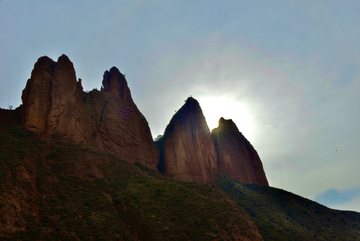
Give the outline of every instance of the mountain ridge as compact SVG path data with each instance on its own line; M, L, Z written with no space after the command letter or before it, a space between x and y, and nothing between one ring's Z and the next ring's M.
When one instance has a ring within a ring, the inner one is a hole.
M210 182L214 173L218 172L223 173L229 173L231 177L243 182L256 183L269 186L263 167L262 163L259 156L254 148L238 129L235 123L231 120L226 120L221 117L219 121L219 127L214 129L210 132L198 101L191 97L189 97L181 108L174 115L167 126L163 136L155 142L160 152L160 158L158 170L176 179L188 181L206 182ZM185 175L178 175L184 172L193 174L190 177Z
M357 240L360 236L360 213L333 210L285 191L270 187L267 181L259 155L251 144L242 134L233 121L220 118L218 127L210 132L198 101L190 96L170 121L161 139L154 143L146 118L140 112L133 100L124 75L115 66L104 72L101 90L83 91L81 79L77 80L74 66L66 55L62 55L56 62L47 57L40 57L36 63L22 95L23 104L14 110L0 110L0 237L9 240L120 240L307 240Z
M48 135L57 135L72 140L77 143L95 143L101 146L104 150L115 153L124 159L133 162L140 162L154 169L158 164L158 151L153 141L148 123L133 101L125 77L116 67L112 67L109 71L105 71L102 82L103 86L100 91L94 90L86 94L82 89L81 80L77 81L73 64L66 55L61 55L56 62L47 57L41 57L35 64L31 76L27 83L22 95L21 116L21 123L25 128L38 133Z
M228 172L229 168L236 169L231 176L241 181L260 183L264 185L268 185L261 162L254 148L249 149L239 142L249 143L246 138L229 140L215 138L210 132L198 101L191 97L186 100L184 105L174 116L166 128L165 135L171 138L161 142L164 146L154 143L148 123L137 107L133 100L125 77L115 66L104 72L101 91L94 90L88 93L84 92L81 79L77 80L74 65L66 55L61 55L56 62L45 56L38 59L22 94L23 103L20 107L21 116L20 121L25 128L44 135L55 135L72 140L76 143L95 143L105 150L117 154L122 158L134 163L139 162L153 169L157 169L173 178L180 180L200 182L212 182L212 174L217 171ZM234 148L240 148L249 155L235 155L219 143L224 141Z

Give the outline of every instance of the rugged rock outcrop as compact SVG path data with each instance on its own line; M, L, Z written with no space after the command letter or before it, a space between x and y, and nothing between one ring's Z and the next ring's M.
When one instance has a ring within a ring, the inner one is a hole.
M83 129L80 122L81 114L79 110L79 96L77 92L78 86L76 79L75 71L72 63L66 55L63 55L58 58L58 63L47 57L41 57L35 65L30 78L27 82L25 89L23 90L22 97L23 106L22 110L22 123L24 127L30 130L44 134L51 134L56 133L74 140L80 142L84 140L84 136Z
M226 120L221 117L218 128L214 129L211 134L214 140L217 154L219 172L224 173L228 173L230 177L238 180L242 182L257 183L268 186L268 182L264 172L262 163L259 156L256 151L247 139L242 134L232 120Z
M222 173L228 173L229 176L242 182L257 183L269 186L268 184L261 161L256 151L249 142L239 131L234 123L230 120L220 119L218 128L214 129L211 134L208 127L199 104L194 98L189 97L184 105L173 117L166 129L163 137L155 143L160 151L160 160L158 170L175 179L199 182L210 182L215 171Z
M172 178L185 181L204 182L210 182L212 178L212 173L217 170L215 147L208 127L199 104L194 98L189 97L183 106L173 117L166 129L163 137L159 140L156 143L160 151L160 160L158 170L166 173L166 175Z
M127 85L127 82L124 75L120 73L120 72L116 67L112 67L109 71L105 71L103 78L102 84L103 86L103 91L112 93L114 96L121 100L128 100L128 99L132 101L130 90Z
M81 78L77 82L75 71L72 63L67 56L61 55L56 63L48 57L41 57L35 65L30 78L27 83L22 95L21 118L22 125L29 130L43 134L59 136L70 139L78 143L85 142L96 142L105 150L116 153L125 160L132 162L139 162L155 169L158 164L159 153L153 141L148 123L133 101L125 78L115 66L104 74L102 91L94 90L89 93L82 92Z
M23 110L22 117L22 123L24 127L32 131L41 133L45 133L48 131L47 125L48 113L50 109L51 103L51 84L53 76L54 69L56 65L54 61L47 57L41 57L37 61L31 74L31 78L27 82L25 89L23 90L21 98L23 103L22 110Z
M228 173L231 177L244 182L253 182L268 185L259 156L251 145L239 131L232 121L221 119L218 128L210 132L199 104L193 97L187 99L185 104L173 117L166 129L163 137L155 144L152 139L150 129L146 120L133 101L124 75L115 66L104 73L101 91L95 89L87 94L83 91L81 80L77 81L74 66L67 56L61 55L56 62L47 57L41 57L36 63L22 95L23 104L20 108L21 122L25 128L42 134L53 135L70 139L78 143L86 142L90 143L94 142L107 151L115 153L122 158L130 162L139 162L154 169L164 172L170 177L181 180L199 182L211 182L213 172L218 171Z
M111 67L110 71L104 72L102 92L97 94L98 101L96 104L96 97L93 97L91 106L102 106L100 114L100 108L95 108L95 111L99 117L96 130L94 137L97 141L105 150L117 153L121 157L132 162L139 162L146 165L156 170L159 160L159 153L151 135L150 129L147 121L134 103L124 75L115 67Z

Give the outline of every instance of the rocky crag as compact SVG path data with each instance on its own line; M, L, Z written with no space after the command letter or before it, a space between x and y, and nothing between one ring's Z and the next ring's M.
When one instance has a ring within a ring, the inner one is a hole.
M219 127L210 132L200 106L198 102L193 98L189 97L181 109L175 114L166 128L164 136L155 143L159 149L160 153L159 171L164 172L169 176L176 179L188 181L205 182L210 182L214 172L226 173L231 177L242 182L256 183L268 186L268 182L266 178L260 158L256 151L250 143L242 134L231 120L220 119L219 123Z
M94 142L99 145L105 150L115 153L125 160L132 162L139 162L151 168L157 168L159 153L153 141L147 121L138 109L133 101L124 75L115 67L104 73L101 91L94 90L86 94L82 89L81 80L77 81L74 66L67 56L61 55L56 62L47 57L41 57L36 63L22 95L21 122L25 128L38 133L57 136L70 139L77 143Z
M238 130L235 124L231 121L220 120L219 126L211 134L199 104L194 98L188 98L185 104L174 116L167 127L164 136L154 145L147 121L138 109L133 100L124 75L115 66L104 72L101 91L95 90L88 93L84 92L80 78L78 82L73 64L66 55L61 55L56 62L47 57L41 57L36 63L22 95L23 104L20 108L21 123L26 129L42 134L69 139L77 143L94 143L104 150L111 152L130 162L139 162L151 168L156 169L174 179L204 183L211 182L214 172L228 173L232 177L240 181L268 185L266 177L259 156L253 147Z
M218 161L218 168L220 173L228 173L230 177L243 182L256 183L268 186L269 185L263 169L263 165L257 152L246 138L242 134L232 120L226 120L222 117L219 121L219 125L217 129L212 130L211 136L213 137L215 145Z
M216 162L217 160L214 143L211 137L210 132L199 104L195 99L190 97L187 100L183 107L176 113L165 130L165 134L157 143L160 153L159 172L165 172L167 176L179 180L199 182L211 182L213 173L218 170Z

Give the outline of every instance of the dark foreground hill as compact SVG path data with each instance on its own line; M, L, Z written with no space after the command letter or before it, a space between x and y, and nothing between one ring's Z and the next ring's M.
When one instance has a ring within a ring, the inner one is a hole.
M349 240L360 240L360 213L349 211L340 211L331 209L302 197L280 189L275 188L252 183L241 183L225 175L217 175L217 184L219 188L225 192L245 211L250 215L265 240L307 240L325 240L323 241L336 240L342 241Z
M95 145L83 144L75 144L59 138L56 133L51 136L43 136L24 129L20 125L0 123L0 240L7 240L263 240L257 229L247 214L226 195L211 184L202 184L178 181L168 179L157 172L138 163L133 164L106 152ZM2 112L4 117L11 112Z

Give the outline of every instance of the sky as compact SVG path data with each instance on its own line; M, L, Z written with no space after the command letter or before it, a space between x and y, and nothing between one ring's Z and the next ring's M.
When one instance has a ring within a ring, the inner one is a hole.
M171 118L190 95L199 101L210 129L217 127L219 118L232 119L240 130L256 149L262 161L270 186L287 190L335 209L360 211L360 13L360 1L304 0L265 0L249 1L237 0L129 1L109 0L105 1L53 0L0 0L0 108L7 108L11 105L15 108L21 104L21 93L38 58L45 55L56 61L61 54L66 54L74 64L77 78L81 78L85 90L100 89L103 73L115 65L126 76L134 101L149 123L153 137L163 133Z

